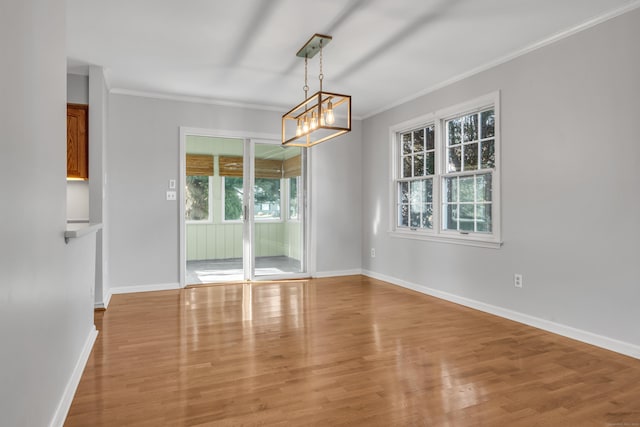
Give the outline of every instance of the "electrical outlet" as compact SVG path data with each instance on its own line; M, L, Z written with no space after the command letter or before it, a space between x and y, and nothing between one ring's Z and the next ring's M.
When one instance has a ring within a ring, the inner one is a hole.
M173 201L177 200L177 195L176 191L167 191L166 194L166 200Z
M376 256L375 248L371 248L371 258L375 258Z
M523 278L522 274L514 274L514 286L518 288L522 288L523 286Z

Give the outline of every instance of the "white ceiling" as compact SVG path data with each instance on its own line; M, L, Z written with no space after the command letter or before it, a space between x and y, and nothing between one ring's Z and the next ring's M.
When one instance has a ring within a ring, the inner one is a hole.
M407 99L501 61L554 38L639 5L638 0L236 0L67 0L67 43L69 72L82 74L88 64L104 66L112 91L154 94L160 96L191 97L218 102L245 104L286 111L303 99L304 60L294 55L315 32L331 35L333 40L324 51L324 90L353 95L353 116L367 117ZM309 72L311 92L317 91L318 60L317 56L310 61Z

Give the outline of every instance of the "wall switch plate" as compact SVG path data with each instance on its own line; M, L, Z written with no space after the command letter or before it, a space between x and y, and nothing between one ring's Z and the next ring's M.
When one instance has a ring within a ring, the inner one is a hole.
M169 189L175 189L176 187L176 180L174 179L170 179L169 182Z
M166 194L166 200L170 201L174 201L177 200L177 195L176 191L167 191Z
M522 274L514 274L514 286L518 288L522 288L523 286L523 278Z

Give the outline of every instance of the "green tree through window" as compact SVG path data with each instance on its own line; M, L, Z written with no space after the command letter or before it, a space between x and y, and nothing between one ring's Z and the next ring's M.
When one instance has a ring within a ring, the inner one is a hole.
M210 220L209 203L209 176L186 176L186 207L185 212L186 220L195 221Z
M229 221L242 219L243 178L239 177L225 177L224 181L225 191L225 220Z

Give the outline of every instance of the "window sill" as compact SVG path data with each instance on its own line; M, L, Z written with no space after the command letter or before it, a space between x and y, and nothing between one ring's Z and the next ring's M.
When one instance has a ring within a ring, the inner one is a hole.
M430 241L477 247L499 249L504 242L490 239L480 239L476 237L462 236L458 237L453 235L439 235L410 231L400 231L397 230L388 232L390 236L396 238L401 238L417 240Z

